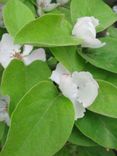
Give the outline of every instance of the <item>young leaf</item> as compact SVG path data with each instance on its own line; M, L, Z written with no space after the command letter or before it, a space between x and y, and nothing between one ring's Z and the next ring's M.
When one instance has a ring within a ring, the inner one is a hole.
M81 119L80 119L76 122L76 126L79 128L82 133L91 139L95 142L102 146L104 146L106 148L113 148L111 149L115 148L116 150L117 146L117 135L116 131L117 127L117 119L110 118L106 117L96 114L87 111L85 115L86 116Z
M81 17L88 16L93 16L98 19L99 19L100 24L97 30L100 31L101 31L113 24L117 19L117 16L108 5L103 2L103 0L72 0L71 3L71 15L73 23L74 23L78 20L76 19Z
M67 140L72 130L72 129L74 122L74 111L72 103L66 98L59 94L53 83L49 82L42 82L32 88L22 99L19 103L16 109L13 114L12 119L11 125L8 136L7 141L3 150L1 154L1 156L5 156L9 155L16 156L36 156L34 155L43 156L51 156L55 154L58 150L60 150Z
M13 36L15 36L18 31L25 25L31 21L35 19L34 15L30 9L19 0L9 0L4 9L3 15L4 17L4 22L7 29L9 33Z
M3 95L9 95L11 101L9 110L11 114L12 112L16 106L16 105L20 99L24 96L24 94L36 84L43 80L48 80L51 74L51 73L46 63L41 61L36 61L29 65L30 66L25 66L23 63L23 62L17 60L13 60L9 66L8 66L4 72L1 85L2 89Z
M32 22L27 25L17 34L15 39L17 43L23 44L27 43L33 45L47 47L51 46L52 47L60 46L77 45L81 43L81 40L79 39L74 38L72 35L72 29L70 24L65 20L64 16L59 14L60 15L48 14L46 15L45 15Z

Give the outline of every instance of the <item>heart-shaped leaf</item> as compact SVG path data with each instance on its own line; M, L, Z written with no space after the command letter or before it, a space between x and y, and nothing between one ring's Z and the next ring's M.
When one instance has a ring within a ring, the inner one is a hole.
M71 46L69 47L58 47L50 48L50 50L57 60L63 64L69 71L74 72L72 71L77 71L80 67L81 65L79 64L78 57L76 51L77 48L74 46L75 47Z
M60 150L67 140L72 130L72 129L74 122L74 109L72 103L66 98L59 94L53 83L49 82L42 82L37 85L30 90L22 99L19 103L16 109L13 114L12 119L11 125L8 136L7 141L3 150L1 154L1 156L5 156L9 155L16 156L36 156L34 155L43 156L51 156L55 154L58 150Z
M7 4L5 6L3 15L4 17L4 22L7 29L9 33L13 36L17 35L16 34L23 26L32 21L35 19L34 15L30 9L19 0L9 0Z
M48 80L51 74L51 73L46 63L41 61L36 61L29 65L30 66L25 66L23 62L17 60L13 60L9 66L8 66L4 72L1 85L2 89L3 96L4 95L9 95L11 100L10 107L10 112L11 114L19 100L24 96L24 94L36 84L43 80Z
M35 20L27 25L17 34L15 39L17 43L23 44L27 43L32 45L48 47L50 46L53 47L60 46L77 45L81 43L81 40L76 38L72 36L72 28L70 24L65 20L64 16L60 14L56 15L52 14L47 14Z

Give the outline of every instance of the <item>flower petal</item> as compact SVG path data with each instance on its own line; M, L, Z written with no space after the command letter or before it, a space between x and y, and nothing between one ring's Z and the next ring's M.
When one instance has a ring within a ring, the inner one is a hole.
M63 5L69 2L69 0L57 0L57 4L58 3L61 5Z
M83 104L78 102L77 99L77 85L74 83L72 78L71 75L63 75L61 78L60 82L59 87L63 94L65 96L69 99L70 99L73 104L75 112L75 120L79 119L77 118L82 118L84 116L85 108L84 109Z
M78 118L83 118L85 114L86 110L83 106L81 102L80 104L76 99L73 104L74 105L75 113L75 120L80 119Z
M23 56L29 55L33 49L33 46L31 45L24 45L23 52Z
M76 100L77 95L77 86L73 81L71 75L62 75L60 79L60 82L59 87L63 94L65 96L71 100L73 103L75 98Z
M93 38L85 38L85 40L86 41L82 42L82 47L96 48L100 48L104 46L105 45L106 45L105 41L103 44L99 39Z
M73 82L77 84L78 91L77 95L77 99L79 103L82 103L85 108L89 107L94 101L96 98L98 94L98 90L99 86L97 82L95 82L97 81L93 79L92 75L88 72L74 72L72 75Z
M14 44L13 39L9 34L5 33L6 34L3 34L0 44L0 62L5 69L13 58L10 56L16 52L19 52L19 50L21 46L16 44Z
M51 77L50 78L51 80L58 84L60 84L60 80L62 75L70 75L70 72L60 63L58 64L57 64L56 68L52 73Z
M114 5L113 8L113 10L116 14L117 12L117 5Z
M46 57L45 50L43 48L39 48L39 49L34 50L30 55L23 57L23 59L26 65L28 65L34 61L38 60L45 61L46 61Z
M99 20L92 16L90 17L84 17L78 18L76 24L75 24L73 29L72 31L72 35L74 35L74 36L83 40L82 43L82 47L98 48L103 46L106 44L104 43L100 43L102 42L98 39L96 39L96 26L100 25L99 24Z
M46 12L48 12L58 7L60 5L56 3L52 3L50 4L49 4L44 8L42 9Z

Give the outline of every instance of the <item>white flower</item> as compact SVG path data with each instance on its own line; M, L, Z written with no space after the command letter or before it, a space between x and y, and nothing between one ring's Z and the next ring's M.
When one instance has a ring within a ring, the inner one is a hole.
M10 125L10 118L8 112L8 107L10 100L9 96L1 96L0 99L0 122L5 122L9 127Z
M78 18L76 23L72 31L72 35L74 35L74 36L79 38L83 40L82 44L82 48L83 47L98 48L104 46L105 44L106 43L102 43L99 39L96 38L96 28L99 24L99 20L93 17L80 17L82 18Z
M62 91L63 95L70 99L72 102L74 106L75 110L75 119L76 119L80 118L84 116L85 108L89 107L94 101L96 98L98 94L98 87L99 89L98 83L94 80L92 75L88 72L74 72L71 74L64 66L59 63L56 68L55 71L52 72L51 79L52 80L58 84L61 91Z
M117 5L113 6L113 10L116 14L117 12Z
M3 4L0 4L0 27L3 27L4 26L3 21L3 16L2 12L3 8Z
M27 65L31 63L36 60L40 60L45 61L46 59L45 50L41 48L37 49L33 51L32 52L33 46L29 45L24 45L23 49L23 53L21 50L21 45L14 44L14 42L12 38L9 34L7 34L7 33L3 35L0 43L0 62L5 69L14 58L16 59L20 59L21 60Z
M39 16L43 15L44 12L48 12L54 9L60 5L57 3L51 3L52 0L37 0L38 14Z
M69 2L69 0L57 0L57 3L61 5L63 5Z

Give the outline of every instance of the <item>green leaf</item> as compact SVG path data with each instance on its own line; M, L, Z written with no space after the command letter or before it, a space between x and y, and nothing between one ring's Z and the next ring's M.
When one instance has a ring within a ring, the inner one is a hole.
M88 16L93 16L97 18L98 20L99 18L100 23L99 27L96 29L99 31L101 31L113 24L117 19L117 16L108 5L103 2L103 0L72 0L71 3L71 15L73 23L74 23L78 20L76 19L81 17Z
M63 64L68 70L72 72L77 70L79 69L81 65L79 63L79 59L77 54L76 51L77 48L74 46L74 47L72 46L70 47L60 47L50 48L50 50L57 60Z
M46 63L41 61L36 61L29 65L30 66L25 66L23 62L17 60L13 60L9 66L8 66L4 72L2 80L2 85L1 83L2 91L3 95L9 95L11 100L10 106L9 110L11 114L12 112L16 106L16 105L19 101L29 89L31 89L34 85L43 80L48 80L51 74L51 73Z
M84 146L88 147L92 146L96 146L98 145L84 135L82 134L78 128L74 127L74 128L69 139L69 142L76 145L80 146Z
M110 151L107 150L101 147L78 147L78 152L79 152L78 156L115 156L114 152L110 150Z
M1 141L1 145L3 149L3 145L4 146L6 141L9 128L5 123L4 130L4 131Z
M27 0L29 1L25 0L19 0L21 1L30 8L30 9L36 16L36 10L34 4L33 5L34 2L31 2L34 0ZM37 2L35 2L35 3L36 3Z
M109 37L111 37L115 39L117 38L117 28L116 28L112 26L113 27L110 27L107 31L109 34L108 33Z
M117 118L117 101L116 103L117 95L117 87L116 87L110 83L109 83L105 81L98 81L99 85L99 94L98 96L92 105L88 108L89 110L99 114L104 115L110 117Z
M0 143L2 139L4 133L5 127L6 126L5 123L1 122L0 123Z
M106 42L106 45L104 47L96 49L88 49L81 52L80 50L79 53L85 60L89 62L93 65L99 68L115 73L117 73L117 60L116 62L117 54L116 50L117 48L117 43L116 45L117 40L112 38L113 37L106 37L102 39L102 42Z
M69 9L68 9L64 7L59 7L57 8L50 12L50 13L54 14L52 13L56 14L54 13L59 14L64 14L66 19L71 23L72 23L71 20L71 15Z
M65 19L63 15L56 15L49 14L45 15L32 22L27 25L17 34L15 39L17 43L23 44L27 43L33 45L47 47L65 46L72 45L77 45L81 43L81 40L77 39L76 38L72 36L72 30L71 26Z
M76 126L80 129L81 132L92 140L100 145L105 147L106 148L112 148L116 149L117 147L117 135L116 131L117 127L117 119L105 117L97 114L92 113L87 111L85 115L82 119L80 119L76 122Z
M0 83L1 85L1 81L4 68L0 65Z
M58 150L60 150L67 140L72 130L72 129L74 122L74 109L72 103L66 98L59 94L53 83L49 82L41 82L30 90L22 99L19 103L16 109L13 114L12 119L11 125L8 136L7 141L3 150L1 154L1 156L6 156L10 155L15 156L36 156L34 155L41 156L51 156L55 154Z
M25 25L35 19L34 15L30 9L19 0L9 0L4 9L3 15L4 17L4 22L7 29L9 33L13 36L15 36L20 29Z

